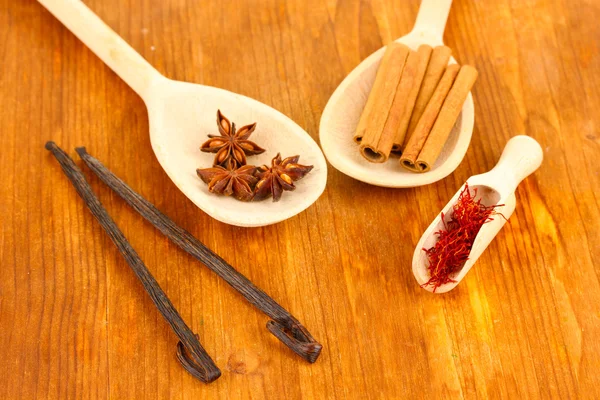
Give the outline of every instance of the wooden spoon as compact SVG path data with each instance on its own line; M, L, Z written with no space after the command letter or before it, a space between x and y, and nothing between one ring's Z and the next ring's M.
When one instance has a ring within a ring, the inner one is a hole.
M329 162L337 169L347 175L370 184L388 187L413 187L432 183L441 179L453 172L463 159L469 145L474 125L474 104L470 92L465 102L461 113L438 159L430 171L420 174L408 171L400 166L397 158L392 158L385 163L377 164L368 162L361 156L353 138L357 125L375 78L378 67L385 48L381 48L358 65L343 81L332 95L325 108L320 123L320 140L322 148ZM433 47L443 45L443 35L452 0L423 0L413 29L410 33L395 41L402 43L416 51L421 44L427 44ZM453 57L449 63L456 63Z
M299 126L286 116L272 108L251 98L213 87L171 80L163 76L81 2L77 0L37 0L43 5L129 85L144 101L148 109L151 144L159 162L172 181L189 199L213 218L229 224L248 227L269 225L289 218L309 207L322 193L326 185L327 167L324 156L315 141ZM314 166L314 170L296 184L295 193L284 193L281 200L275 203L270 200L246 204L229 197L219 196L208 192L207 187L196 175L196 169L211 167L214 155L200 152L199 147L207 138L207 133L218 134L216 122L217 108L239 126L257 122L257 129L250 139L268 150L263 154L250 157L247 162L254 165L269 164L271 160L279 151L283 157L300 154L300 163ZM123 148L123 157L128 156Z
M445 293L454 288L464 277L507 221L514 211L516 206L515 190L521 181L535 171L541 165L543 158L543 152L538 142L529 136L519 135L509 140L496 166L489 172L471 177L467 180L470 190L477 189L477 199L481 198L483 204L487 206L505 204L496 210L505 217L497 216L491 221L482 226L473 244L468 260L456 276L452 277L456 282L443 285L436 289L434 293ZM421 285L425 284L429 279L427 254L422 249L432 247L437 241L436 232L443 228L442 213L447 216L463 189L464 185L438 215L424 233L416 247L413 257L412 269L417 282ZM433 286L424 286L426 290L433 291Z

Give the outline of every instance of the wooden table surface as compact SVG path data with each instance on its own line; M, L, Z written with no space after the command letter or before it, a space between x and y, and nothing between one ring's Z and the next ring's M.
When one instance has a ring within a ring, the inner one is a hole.
M455 172L436 184L401 191L369 186L329 168L327 189L315 204L294 218L269 227L246 229L220 224L193 205L164 174L150 147L146 109L140 98L35 0L0 0L0 398L229 399L368 398L567 398L600 396L600 229L600 137L600 3L596 0L455 0L444 37L460 62L476 65L481 75L473 91L476 108L475 132L467 156ZM171 78L213 85L252 97L284 112L318 140L318 122L327 100L340 81L367 55L411 29L420 0L290 0L286 1L86 0L87 4L162 73ZM278 341L265 329L266 318L208 269L170 243L86 170L93 188L223 372L221 379L205 386L183 370L175 358L176 339L133 274L43 146L50 138L69 151L82 144L120 177L291 311L325 347L319 360L310 366ZM543 144L545 160L541 168L518 187L516 212L457 290L435 296L416 285L410 268L414 246L429 222L468 177L492 168L510 136L526 132Z

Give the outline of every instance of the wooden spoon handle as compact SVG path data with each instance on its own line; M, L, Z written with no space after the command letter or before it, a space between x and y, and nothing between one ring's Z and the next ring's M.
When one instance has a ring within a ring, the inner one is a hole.
M80 0L37 0L44 6L119 76L137 93L143 98L154 80L163 76L155 69L139 54L87 7Z
M450 10L452 4L452 0L422 0L415 24L415 25L412 31L413 34L427 34L439 40L439 43L429 43L432 44L443 44L443 36L447 20Z

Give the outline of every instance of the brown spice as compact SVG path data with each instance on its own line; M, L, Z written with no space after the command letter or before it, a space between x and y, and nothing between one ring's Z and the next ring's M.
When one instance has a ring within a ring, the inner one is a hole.
M283 191L291 191L295 190L294 182L302 178L312 170L314 166L307 166L298 164L299 156L288 157L282 160L279 152L276 157L272 159L271 168L264 165L258 168L256 173L260 180L256 185L254 196L254 200L263 200L271 196L273 197L273 201L276 202L280 200Z
M376 104L379 98L378 94L381 93L386 83L389 84L387 77L389 70L393 65L391 61L392 56L400 49L407 54L404 57L405 59L408 54L409 49L405 46L399 43L392 42L386 46L385 52L377 68L375 80L368 97L355 132L354 141L358 144L360 144L365 134L373 113L381 113L381 110L376 110Z
M375 81L356 131L355 140L361 143L361 153L368 161L380 163L386 161L392 148L394 137L394 132L388 132L383 136L385 123L393 102L406 60L410 51L408 47L399 43L391 43L387 48L379 67Z
M272 319L266 325L267 329L285 345L310 363L314 363L321 353L322 345L315 340L307 329L290 313L238 271L188 232L176 224L146 199L134 191L122 180L105 167L102 163L86 152L85 148L79 147L76 151L93 173L144 218L172 241L176 245L206 266L226 282L249 302ZM178 357L186 369L194 374L194 367L191 363L193 355L188 355L187 351L182 352L182 346L178 346L179 350ZM194 338L194 334L185 336L188 340ZM69 168L69 175L74 168Z
M392 149L393 153L401 153L402 146L407 132L408 127L415 105L427 68L432 51L431 45L421 45L417 52L413 52L408 56L390 113L387 120L385 129L393 129L395 132L395 136Z
M146 291L162 315L169 324L179 339L177 346L177 358L184 368L195 377L206 383L210 383L220 377L221 372L207 353L200 343L198 337L185 322L160 286L124 235L109 215L87 181L81 170L67 154L53 142L49 141L45 146L54 156L84 202L118 249L143 286ZM145 201L142 197L135 193L136 201ZM114 178L118 183L126 186L119 178ZM78 152L84 152L86 150L79 148Z
M245 165L234 170L229 170L219 166L203 169L197 169L197 174L204 182L208 184L208 189L211 193L222 194L228 196L232 195L237 199L243 201L249 201L253 198L255 186L259 179L254 176L257 169L254 165Z
M471 66L466 65L461 67L450 91L444 102L431 131L416 161L418 168L424 172L428 171L436 161L450 134L461 111L464 103L469 93L477 78L478 74L477 70Z
M437 118L443 103L459 71L460 66L456 64L448 66L417 125L417 126L405 148L400 161L401 165L408 170L415 172L425 172L423 167L416 165L417 158Z
M432 51L425 75L422 82L410 121L409 127L404 139L403 148L405 148L429 102L439 83L448 65L452 51L448 46L437 46Z
M248 140L249 136L253 133L256 127L256 123L244 126L236 131L235 123L230 122L218 109L217 114L217 125L221 136L212 135L208 135L210 139L201 145L200 150L204 152L216 153L213 166L219 165L227 169L232 170L236 169L241 166L246 165L246 155L262 154L265 150L252 141Z

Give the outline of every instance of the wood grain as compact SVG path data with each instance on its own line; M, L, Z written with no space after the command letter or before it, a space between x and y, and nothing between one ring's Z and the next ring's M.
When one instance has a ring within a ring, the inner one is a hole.
M395 190L368 186L330 169L327 191L310 209L285 222L264 228L242 229L218 223L199 210L171 183L151 152L144 103L37 2L0 0L0 361L0 399L118 398L180 399L287 398L600 398L600 283L600 163L600 75L600 4L595 0L454 0L445 38L459 62L476 66L481 75L474 89L476 120L472 144L461 166L445 180L419 189ZM317 139L319 117L330 95L346 74L372 51L411 30L420 1L276 0L213 1L85 0L87 4L161 72L171 78L217 86L255 98L286 113ZM206 268L173 245L88 173L90 181L108 210L223 372L221 380L203 386L180 367L173 352L176 340L133 275L42 146L50 138L68 150L82 144L137 191L241 271L301 320L325 349L317 364L309 365L272 337L264 328L267 319ZM461 285L446 295L434 296L416 286L410 267L414 246L432 218L470 175L486 171L495 164L508 138L519 133L527 133L542 143L546 157L541 169L519 186L516 213Z

